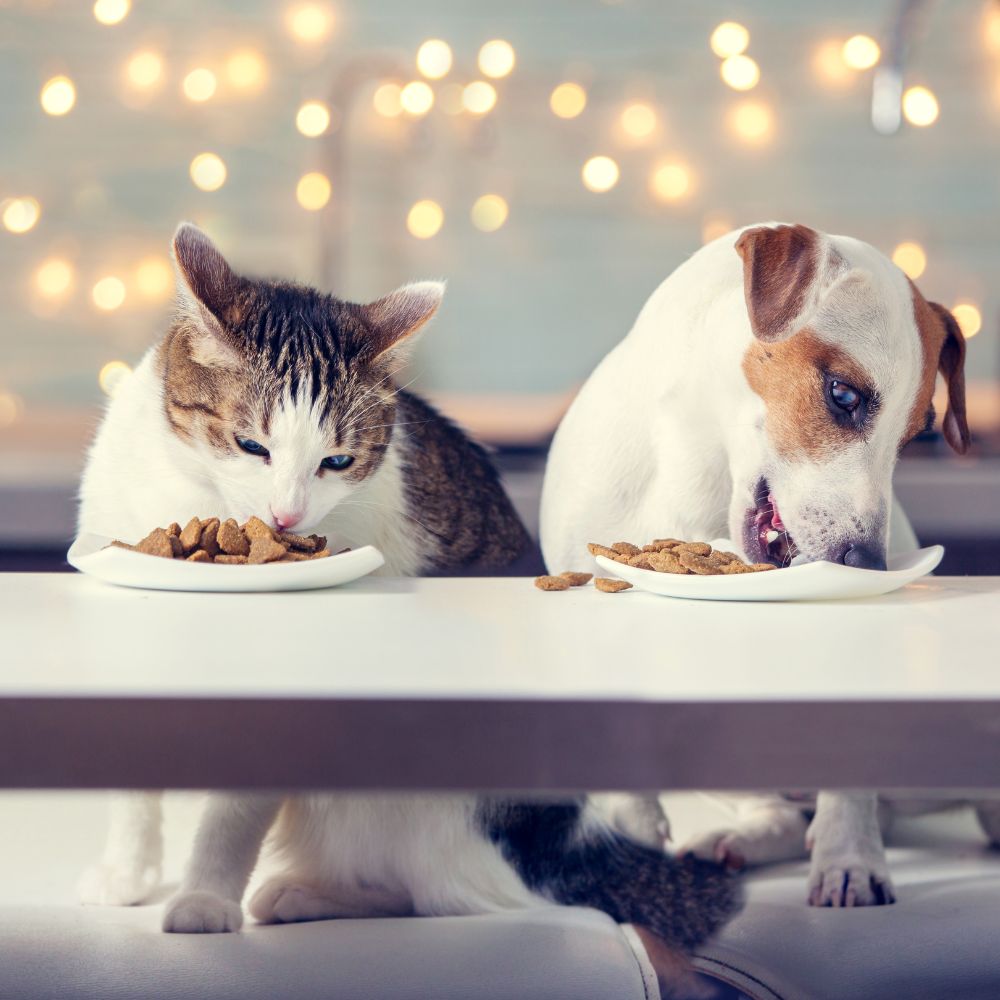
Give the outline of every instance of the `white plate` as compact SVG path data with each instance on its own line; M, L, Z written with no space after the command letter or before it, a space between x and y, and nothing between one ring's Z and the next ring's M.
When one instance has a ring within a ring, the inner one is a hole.
M664 596L708 600L739 601L797 601L873 597L891 592L933 571L944 556L944 546L936 545L913 552L889 557L887 571L862 569L821 561L765 572L711 576L667 574L626 566L602 556L595 557L598 565L608 573L627 581L637 588Z
M68 562L82 572L108 583L135 588L178 591L222 592L288 591L320 589L347 583L369 574L384 564L384 557L377 548L369 546L321 559L289 563L253 565L219 565L172 560L109 546L111 539L86 533L77 538L67 554Z

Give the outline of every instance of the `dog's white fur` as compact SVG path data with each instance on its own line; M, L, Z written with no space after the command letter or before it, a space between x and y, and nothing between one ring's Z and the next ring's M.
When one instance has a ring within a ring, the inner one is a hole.
M736 231L703 247L663 282L646 303L629 334L603 360L579 392L555 435L546 471L541 514L542 552L550 572L585 567L587 541L730 538L734 548L745 549L747 511L763 500L754 491L765 476L802 560L841 559L853 543L886 553L888 539L894 552L915 548L915 538L900 508L893 503L891 479L899 447L919 393L923 344L915 321L913 292L904 274L872 246L848 237L820 235L818 275L786 333L807 327L824 342L844 350L867 372L881 399L876 421L865 436L808 462L779 452L767 431L765 402L751 388L740 364L754 340ZM810 902L829 905L859 905L892 899L874 792L820 792L811 826L799 805L780 796L739 796L732 828L707 832L685 846L699 855L739 863L758 864L801 856L811 844ZM618 822L648 836L650 801L632 806L616 799ZM979 815L988 834L997 835L996 807L983 806ZM749 560L758 562L759 552L744 551Z

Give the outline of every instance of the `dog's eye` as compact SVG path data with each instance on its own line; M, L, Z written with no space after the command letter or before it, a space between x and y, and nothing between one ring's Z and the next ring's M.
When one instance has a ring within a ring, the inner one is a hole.
M848 413L853 413L860 406L862 399L861 393L856 389L848 384L837 380L832 380L830 384L830 395L833 402L836 406Z
M322 460L321 464L321 468L337 471L342 471L351 465L355 459L351 456L342 454L327 457Z
M269 457L269 450L253 439L242 438L237 435L236 440L239 447L247 453L261 457Z

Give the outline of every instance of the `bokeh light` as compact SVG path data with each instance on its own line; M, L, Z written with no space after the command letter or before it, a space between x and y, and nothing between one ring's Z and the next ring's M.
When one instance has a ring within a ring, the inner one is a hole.
M910 278L915 280L923 274L926 268L927 262L926 254L923 247L916 241L903 241L896 246L891 256L894 263Z
M118 277L111 274L98 280L91 289L91 296L94 306L103 311L115 311L124 303L126 296L126 288L124 282Z
M398 117L403 111L401 99L402 88L397 83L387 82L378 87L373 96L373 107L378 114L384 117Z
M473 81L466 86L463 91L463 105L468 112L479 115L486 114L497 104L497 92L492 85L484 81Z
M623 131L632 139L641 140L648 138L657 130L657 117L656 112L652 106L644 102L636 102L628 105L623 109L620 118L620 124Z
M222 187L227 177L227 169L225 164L219 156L210 152L206 152L197 155L192 160L189 167L190 176L195 186L204 191L211 192L215 191Z
M587 189L596 193L602 193L608 191L616 185L619 179L620 171L617 162L608 156L599 155L590 158L584 164L581 171L582 180Z
M266 80L267 72L267 67L262 55L252 48L246 48L233 53L227 58L225 66L226 76L230 84L236 89L246 91L254 91L260 89Z
M140 90L151 90L162 82L165 68L163 58L156 52L149 50L144 50L134 54L128 61L126 65L126 74L129 81L134 87Z
M112 399L127 379L132 375L132 368L124 362L119 360L113 360L106 363L100 370L98 380L101 390Z
M317 137L326 132L330 125L331 118L329 108L322 101L308 101L301 105L296 115L296 126L299 132L308 137Z
M429 79L440 79L447 75L452 66L453 60L452 51L448 43L440 39L429 39L421 44L417 52L416 65L419 72Z
M333 17L331 12L327 7L317 4L302 4L291 9L286 18L286 25L291 35L300 42L313 44L325 40L331 33L333 26Z
M860 71L869 69L877 64L881 56L881 50L876 41L868 35L859 34L853 36L846 41L842 48L842 57L845 64L851 69Z
M17 423L23 410L23 404L19 397L12 393L8 392L0 392L0 429L10 427Z
M128 15L130 8L130 0L95 0L93 7L93 13L96 20L103 25L110 26L120 23Z
M215 95L217 88L217 79L213 71L205 67L199 67L190 71L184 78L182 82L182 89L185 97L193 102L200 103L207 101Z
M586 107L587 97L585 89L579 84L572 82L565 82L558 85L552 92L550 96L550 107L553 113L562 119L571 119L580 115Z
M509 210L508 204L504 198L495 194L485 194L477 199L471 209L470 217L473 224L476 228L484 232L493 232L502 227L508 218Z
M937 99L933 92L928 88L923 86L912 86L905 91L902 98L902 106L903 114L907 121L918 127L926 127L931 125L939 118L939 107Z
M478 56L478 65L480 70L485 76L495 79L502 78L510 74L515 65L516 59L514 50L510 43L500 39L495 39L487 42L480 48Z
M726 58L720 65L720 74L723 81L732 88L739 91L747 91L756 86L760 78L760 71L757 63L747 55L735 55Z
M994 56L1000 56L1000 6L994 0L990 0L984 5L983 14L983 39L986 50Z
M710 37L710 46L715 55L723 59L742 54L748 47L750 38L748 30L743 25L736 22L722 22L714 29Z
M838 40L828 39L818 45L813 54L812 63L813 68L819 78L829 85L843 87L853 82L855 75L845 63L843 56L843 46Z
M0 203L0 218L8 231L15 234L22 234L31 230L37 223L41 214L41 206L35 198L27 196L6 199Z
M411 207L408 213L406 223L408 231L415 237L421 239L427 239L436 235L442 227L444 220L444 213L440 204L430 199L425 199L417 202Z
M76 99L76 90L72 81L68 76L61 75L49 79L43 86L40 93L40 102L44 111L51 116L61 116L67 114L74 106Z
M727 124L735 136L749 145L762 145L769 141L773 134L774 128L773 114L766 104L756 101L744 101L731 108L727 116Z
M309 211L317 211L326 206L331 196L331 185L329 180L324 174L317 172L311 172L302 176L298 182L296 189L296 197L300 206Z
M658 200L664 202L674 202L682 199L690 193L693 181L690 169L684 164L678 161L668 161L657 166L650 176L649 185L651 194Z
M430 111L434 103L434 92L428 84L422 81L412 81L404 86L400 93L400 103L403 110L415 117L421 116Z
M34 280L35 287L39 294L48 299L59 299L68 294L72 288L74 280L74 270L72 264L64 258L56 257L50 257L43 261L35 271Z
M159 256L149 256L142 259L135 268L134 282L137 290L143 297L155 300L165 299L172 290L173 280L172 270L167 260Z
M970 302L960 302L953 306L951 311L964 337L969 340L976 335L982 328L982 317L979 308Z

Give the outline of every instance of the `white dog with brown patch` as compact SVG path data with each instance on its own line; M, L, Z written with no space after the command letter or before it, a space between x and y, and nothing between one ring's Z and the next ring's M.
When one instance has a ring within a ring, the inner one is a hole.
M948 384L948 405L942 428L949 445L961 454L970 442L965 414L962 334L948 310L927 301L899 269L870 245L849 237L825 235L801 225L765 224L734 232L703 247L664 281L647 302L631 331L589 377L555 434L546 471L541 517L542 553L551 572L578 566L591 539L730 538L750 562L788 563L821 560L884 570L887 552L914 546L913 534L892 498L892 475L901 447L933 421L932 398L938 371ZM690 846L696 853L753 864L801 855L805 839L812 847L809 902L835 906L891 902L893 895L885 861L875 793L820 792L809 831L800 805L777 797L744 797L732 829L709 833ZM611 807L624 825L649 826L650 802L630 807L619 799Z

